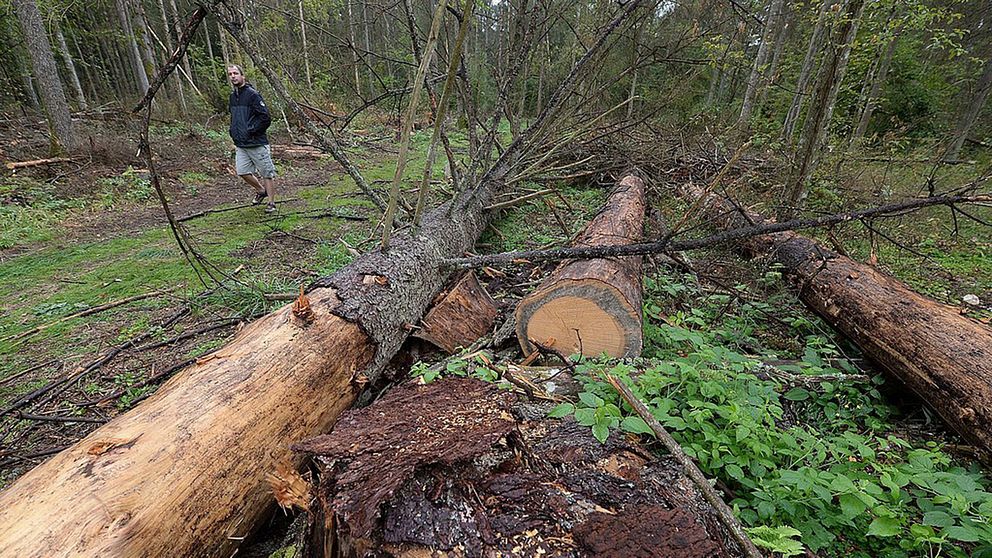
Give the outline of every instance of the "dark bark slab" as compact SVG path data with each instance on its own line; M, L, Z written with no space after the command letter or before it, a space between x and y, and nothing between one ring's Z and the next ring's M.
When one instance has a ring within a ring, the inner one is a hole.
M467 347L491 331L498 312L495 302L478 280L474 272L470 271L461 275L450 289L436 298L433 305L422 321L419 329L413 335L437 346L451 355L460 347Z
M407 383L366 409L346 412L330 434L302 443L297 448L318 454L325 466L319 491L319 516L336 518L332 523L319 518L311 523L320 547L314 556L419 556L427 552L440 556L658 556L660 551L679 556L736 556L737 549L728 539L711 508L671 459L656 459L636 442L616 432L602 445L572 419L527 421L515 418L522 406L512 394L475 380L442 380L423 387Z

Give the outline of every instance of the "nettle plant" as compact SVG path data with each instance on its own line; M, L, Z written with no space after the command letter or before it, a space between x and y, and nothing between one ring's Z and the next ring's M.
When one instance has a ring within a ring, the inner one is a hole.
M992 496L989 479L975 466L958 465L936 443L911 441L892 433L896 411L885 403L877 388L884 381L879 375L867 381L848 379L854 368L823 335L807 335L799 361L781 368L796 376L796 381L782 381L761 375L758 358L741 353L736 346L762 346L748 328L759 323L762 309L752 304L727 305L726 297L700 294L677 278L647 283L645 310L645 356L637 365L584 362L579 365L584 388L575 403L561 403L550 414L556 417L572 415L602 441L615 429L642 435L650 432L601 377L607 371L627 383L709 477L717 478L730 496L729 502L758 545L786 556L804 554L804 547L824 555L869 556L992 556ZM662 319L659 305L672 296L692 298L693 310ZM783 321L807 331L813 322L796 316ZM838 381L818 381L817 376L836 377Z

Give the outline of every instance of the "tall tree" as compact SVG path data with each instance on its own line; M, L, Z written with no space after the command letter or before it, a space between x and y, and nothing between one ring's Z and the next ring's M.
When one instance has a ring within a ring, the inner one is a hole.
M809 80L812 74L816 59L823 46L823 36L826 31L826 23L833 6L840 0L823 0L815 26L810 38L807 50L794 91L794 95L785 119L782 135L786 142L791 145L795 127L798 121L804 100L808 93Z
M786 184L787 202L779 209L778 216L781 220L791 218L806 195L806 184L817 165L826 139L827 130L833 111L839 89L845 73L851 50L865 5L865 0L846 0L844 7L831 42L828 46L815 85L803 129L796 152L796 158Z
M48 35L44 27L41 15L34 0L12 0L31 59L33 71L39 87L51 134L53 151L60 151L70 149L73 143L72 125L69 107L60 80Z
M772 49L772 45L779 30L779 23L781 19L784 0L771 0L769 4L763 32L748 81L738 122L739 125L746 125L751 117L759 91L759 87L763 84L768 58Z
M888 71L897 45L898 33L898 28L884 46L873 72L869 74L866 84L867 90L863 98L863 104L859 115L858 122L851 136L852 147L863 138L877 103L881 89L886 80Z
M965 141L981 112L992 88L992 55L986 60L983 72L977 83L973 94L959 117L953 133L951 143L945 156L946 160L956 160L959 155Z
M59 46L59 50L61 55L76 96L78 105L81 110L87 110L87 104L85 96L83 91L73 59L70 53L59 22L55 21L53 24L53 29Z
M125 39L132 70L141 93L148 89L149 85L147 74L135 36L131 19L127 4L127 0L116 0L115 4L118 14L118 16Z

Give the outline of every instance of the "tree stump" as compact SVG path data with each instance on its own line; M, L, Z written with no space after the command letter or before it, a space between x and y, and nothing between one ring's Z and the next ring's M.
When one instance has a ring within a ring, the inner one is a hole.
M293 449L316 455L323 468L303 556L457 556L636 557L667 556L710 558L743 555L712 509L672 457L657 458L629 436L614 431L603 445L572 419L518 420L529 404L507 391L475 379L446 379L423 385L410 382L393 389L371 406L346 412L331 433L296 444Z
M522 300L515 313L518 339L525 353L534 352L532 340L549 344L563 353L596 356L605 353L612 357L638 356L642 348L641 319L641 257L625 257L566 261L562 263L536 291ZM634 176L627 176L621 180L602 210L588 225L572 245L578 247L611 245L623 241L636 242L641 240L645 208L644 182Z

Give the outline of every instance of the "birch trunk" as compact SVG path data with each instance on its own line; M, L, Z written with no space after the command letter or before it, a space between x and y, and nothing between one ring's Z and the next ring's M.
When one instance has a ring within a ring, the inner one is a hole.
M85 96L77 73L75 64L70 53L60 25L56 21L53 25L60 52L77 99L77 104L82 111L88 108Z
M759 89L763 84L768 58L780 17L784 0L771 0L768 7L765 25L749 78L742 103L741 112L737 124L746 126L753 112Z
M136 81L139 93L143 93L149 88L149 81L141 56L132 25L130 15L127 9L126 0L116 0L115 4L116 6L121 27L125 37L125 42L134 77Z
M893 57L898 37L898 29L896 34L890 39L885 48L879 61L878 66L872 78L870 88L866 96L864 104L859 117L857 126L852 134L851 141L852 146L864 138L868 126L872 115L877 103L881 89L886 80L888 71Z
M811 35L806 54L797 81L793 98L784 123L782 135L786 142L791 146L794 132L805 98L808 94L809 81L817 57L823 46L823 37L827 27L827 19L830 15L831 8L840 0L823 0L817 22Z
M865 0L849 0L845 7L844 19L838 27L822 65L818 77L797 149L797 158L786 184L786 204L780 208L778 217L783 220L791 218L805 198L807 191L807 182L817 166L822 151L837 95L847 66L851 49L865 4Z

